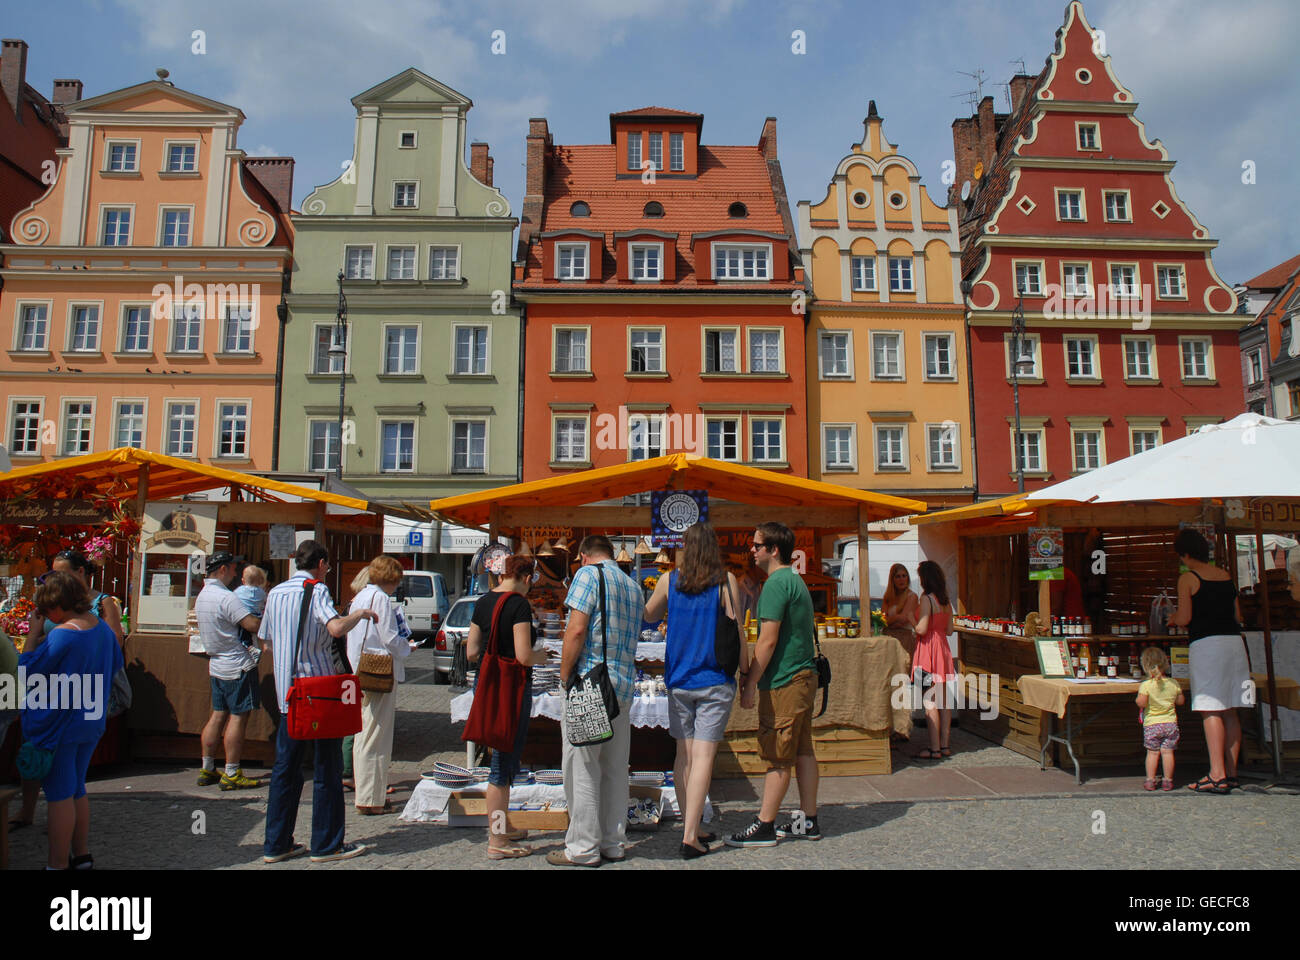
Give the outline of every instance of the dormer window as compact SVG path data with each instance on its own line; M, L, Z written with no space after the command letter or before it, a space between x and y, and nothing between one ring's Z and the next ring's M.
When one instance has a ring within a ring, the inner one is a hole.
M565 280L586 280L588 275L587 262L588 245L584 243L562 243L557 245L558 279Z
M572 204L569 211L571 216L576 217L590 217L591 213L589 205L585 202L581 201L577 201Z
M682 133L674 132L669 134L670 144L670 169L673 171L682 171L685 169L684 160L684 136Z
M748 214L747 207L741 202L737 201L732 203L728 209L728 216L732 218L745 218Z
M628 169L636 173L642 169L642 137L641 133L629 133L627 139Z
M645 205L643 212L644 216L650 218L660 218L664 216L664 209L661 203L655 201L651 201Z
M663 244L633 244L630 249L631 259L631 279L639 281L658 281L662 279Z

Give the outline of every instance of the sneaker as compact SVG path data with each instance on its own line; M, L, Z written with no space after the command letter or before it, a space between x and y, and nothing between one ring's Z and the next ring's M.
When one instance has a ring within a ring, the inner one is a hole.
M801 824L793 818L779 823L775 826L775 833L777 837L784 839L820 840L822 836L815 818L804 817ZM797 831L796 826L802 827Z
M201 769L198 776L197 783L198 786L209 786L219 783L222 778L223 774L216 770L209 771L205 769Z
M311 856L311 862L316 863L350 859L364 854L370 849L368 845L361 843L346 843L332 853Z
M237 770L234 776L229 776L222 772L220 779L220 789L224 791L231 790L257 788L263 785L261 781L249 778L243 775L242 769Z
M281 862L306 854L307 850L304 844L295 843L286 851L280 854L264 856L263 862L269 864Z
M755 816L754 821L743 831L727 837L725 841L726 845L734 847L768 847L777 845L778 841L773 823L765 823Z

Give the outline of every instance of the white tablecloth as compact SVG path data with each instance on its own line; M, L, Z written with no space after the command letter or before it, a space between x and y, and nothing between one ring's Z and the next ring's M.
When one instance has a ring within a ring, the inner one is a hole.
M636 696L633 701L631 712L632 727L668 729L668 700L667 696L646 697ZM546 717L557 722L561 721L563 710L563 696L551 693L533 697L530 717ZM473 700L472 690L453 698L450 703L450 718L453 723L463 723L468 717Z
M448 823L447 805L453 791L440 786L434 781L421 778L401 814L399 819L416 822ZM533 784L524 786L512 786L510 794L510 803L562 803L565 799L563 786ZM675 818L679 816L674 788L666 787L661 790L661 816ZM479 783L468 787L456 789L458 793L484 795L487 784ZM713 819L712 803L706 798L703 816L705 823Z
M1300 631L1272 631L1273 658L1276 676L1300 680ZM1262 631L1247 631L1245 635L1253 671L1261 674L1266 672L1266 661ZM1279 706L1278 715L1281 726L1283 743L1300 739L1300 712ZM1264 731L1266 740L1271 741L1271 706L1264 704Z
M649 642L639 641L636 649L635 660L641 662L663 662L666 654L666 642ZM547 639L544 644L548 651L558 654L562 652L563 643L561 639Z

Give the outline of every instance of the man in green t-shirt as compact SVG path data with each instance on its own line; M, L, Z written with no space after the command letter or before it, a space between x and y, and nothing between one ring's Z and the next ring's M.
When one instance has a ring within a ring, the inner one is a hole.
M746 709L754 706L756 691L759 719L759 755L768 765L760 811L750 826L725 840L730 847L774 846L779 838L818 840L822 837L816 821L819 772L812 742L812 714L818 684L814 658L815 624L811 596L802 579L790 568L795 543L793 531L781 523L767 522L756 528L752 546L755 563L768 574L756 607L761 628L748 675L742 674L741 703ZM777 816L790 783L792 765L797 779L801 806L795 816L778 824Z

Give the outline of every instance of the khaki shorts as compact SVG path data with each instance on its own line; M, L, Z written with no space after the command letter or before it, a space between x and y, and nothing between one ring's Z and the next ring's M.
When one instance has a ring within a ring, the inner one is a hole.
M793 765L799 756L815 756L812 735L812 717L817 687L817 673L813 670L807 670L798 674L786 685L766 691L758 690L758 714L759 720L758 743L760 757L769 764L777 767Z

